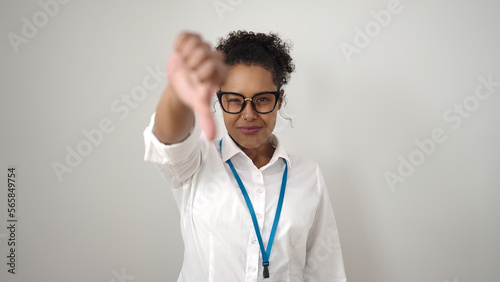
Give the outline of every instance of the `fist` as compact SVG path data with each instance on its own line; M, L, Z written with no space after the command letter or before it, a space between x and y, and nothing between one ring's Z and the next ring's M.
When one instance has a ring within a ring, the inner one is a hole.
M188 107L197 113L202 129L209 140L215 138L215 123L211 113L210 105L211 99L215 91L223 83L227 71L227 67L224 63L224 57L221 53L213 51L212 47L208 43L204 42L199 35L190 33L182 33L176 39L174 52L169 59L167 66L167 74L178 98Z

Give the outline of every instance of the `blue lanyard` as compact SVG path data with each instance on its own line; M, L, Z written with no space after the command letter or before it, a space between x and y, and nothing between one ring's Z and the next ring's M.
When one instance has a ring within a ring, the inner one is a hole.
M229 166L234 175L237 182L244 197L251 216L256 234L260 247L262 255L263 261L263 278L269 278L269 273L268 269L269 263L269 259L275 235L281 212L286 187L287 177L287 173L288 169L286 160L284 160L285 164L285 169L283 175L279 199L274 220L268 243L267 250L265 250L255 212L253 206L246 190L232 162L228 159L226 162ZM220 149L222 146L222 139L220 142Z

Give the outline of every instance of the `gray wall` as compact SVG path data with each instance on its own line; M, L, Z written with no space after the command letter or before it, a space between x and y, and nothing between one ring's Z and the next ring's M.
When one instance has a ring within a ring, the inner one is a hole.
M498 281L500 277L500 220L500 131L500 3L496 1L388 1L272 1L256 0L122 1L33 1L1 1L1 98L0 195L0 247L0 281L175 281L181 265L183 248L177 213L170 190L152 165L144 162L142 135L167 79L158 75L164 68L176 35L182 30L196 30L211 42L235 29L276 32L293 41L297 70L287 88L289 116L293 117L294 129L281 119L276 130L289 151L307 156L318 162L323 170L337 218L349 281L392 282ZM15 222L8 221L8 173L7 168L16 167ZM15 275L8 273L11 236L15 239ZM15 229L6 229L14 222Z

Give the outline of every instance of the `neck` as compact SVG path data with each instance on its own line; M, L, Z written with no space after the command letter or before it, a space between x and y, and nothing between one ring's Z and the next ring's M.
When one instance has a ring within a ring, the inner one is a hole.
M249 149L241 147L238 143L238 145L242 150L252 161L257 168L260 168L269 163L274 153L275 149L269 140L266 141L266 142L257 148L253 149Z

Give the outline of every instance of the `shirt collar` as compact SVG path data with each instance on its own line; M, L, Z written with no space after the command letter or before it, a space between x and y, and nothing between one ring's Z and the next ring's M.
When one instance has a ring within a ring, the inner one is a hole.
M246 155L243 152L229 135L227 131L226 131L222 139L222 142L219 140L216 145L220 152L220 144L222 144L221 158L225 163L229 159L238 154ZM276 162L279 158L283 158L287 163L290 168L291 166L290 159L284 147L280 141L279 141L278 137L273 134L270 137L272 145L275 147L275 151L269 163L262 167L261 169L264 169L269 166Z

